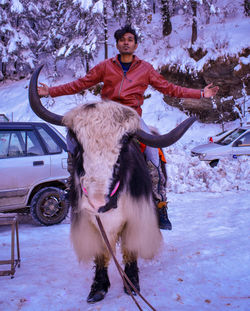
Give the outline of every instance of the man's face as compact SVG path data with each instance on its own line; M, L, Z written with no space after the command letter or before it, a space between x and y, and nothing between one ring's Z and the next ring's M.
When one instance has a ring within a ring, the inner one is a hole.
M135 39L133 34L129 33L125 33L118 42L116 46L121 55L129 55L133 54L137 47L137 44L135 43Z

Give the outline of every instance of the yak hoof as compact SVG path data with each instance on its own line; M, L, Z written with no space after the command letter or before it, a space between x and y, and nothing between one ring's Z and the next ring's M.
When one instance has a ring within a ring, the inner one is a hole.
M110 286L109 278L108 277L107 268L102 268L96 267L95 277L93 283L91 287L91 290L87 298L87 302L92 304L99 301L103 300L105 296L108 291L108 289Z
M138 291L139 292L140 292L139 277L139 270L137 266L137 261L133 261L135 262L127 263L125 266L125 272L131 282ZM133 295L136 295L136 293L128 283L127 283ZM124 286L124 292L129 295L130 294L126 286Z
M136 296L137 294L132 288L128 283L128 285L131 291L132 295ZM130 293L126 287L124 285L124 292L128 295L130 295ZM134 284L133 284L139 292L140 292L140 288L138 287Z
M100 290L96 292L93 292L91 291L87 298L87 302L91 304L95 303L99 301L103 300L107 292L104 290Z

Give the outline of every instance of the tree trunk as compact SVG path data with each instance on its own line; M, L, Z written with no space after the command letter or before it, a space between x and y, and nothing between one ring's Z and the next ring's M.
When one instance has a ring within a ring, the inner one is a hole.
M197 39L197 2L194 0L191 1L191 6L193 13L193 17L192 30L192 34L191 43L194 44Z
M86 52L85 54L85 63L86 73L88 73L90 68L89 63L89 56Z
M105 4L104 7L103 11L104 25L104 45L105 55L105 59L108 59L108 33L107 16L107 10L106 3L103 4Z
M250 16L250 0L244 0L244 11L246 16Z
M127 24L131 25L132 21L132 1L130 0L126 0L127 8L127 13L126 24Z
M1 71L4 77L6 74L6 69L7 65L6 67L6 62L1 62Z
M171 34L172 30L172 26L170 18L170 13L169 2L171 1L167 0L161 0L161 12L162 14L163 36L167 36Z
M203 3L205 13L206 23L207 24L211 23L210 22L210 13L211 15L210 11L210 7L209 4L207 0L204 0Z

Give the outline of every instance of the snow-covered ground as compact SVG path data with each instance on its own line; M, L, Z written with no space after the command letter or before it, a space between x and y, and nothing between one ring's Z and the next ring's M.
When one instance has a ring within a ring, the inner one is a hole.
M139 260L141 292L157 311L216 311L233 310L248 311L250 307L250 266L249 238L250 218L250 199L249 192L232 191L221 193L205 193L201 192L178 194L171 192L169 196L169 212L173 227L173 231L162 231L164 242L161 253L152 261ZM74 254L69 238L70 225L66 223L49 227L41 227L33 225L27 217L23 217L19 226L21 254L21 267L17 269L14 279L7 277L0 277L0 310L7 311L25 310L30 311L50 310L57 311L131 311L138 310L131 298L124 293L122 282L113 261L110 266L109 272L111 287L104 300L94 305L87 304L86 299L91 285L94 272L91 265L79 265ZM8 227L0 227L0 236L1 258L9 258L10 236L10 231ZM143 310L150 310L142 301L138 298ZM118 250L118 259L121 263L121 257Z

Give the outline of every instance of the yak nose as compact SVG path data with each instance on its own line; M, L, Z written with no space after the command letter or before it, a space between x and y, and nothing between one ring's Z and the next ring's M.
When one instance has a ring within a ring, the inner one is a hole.
M94 193L92 197L92 195L88 196L88 201L89 203L92 207L93 208L97 211L98 211L100 207L104 206L106 204L105 195L104 195L101 193Z

